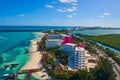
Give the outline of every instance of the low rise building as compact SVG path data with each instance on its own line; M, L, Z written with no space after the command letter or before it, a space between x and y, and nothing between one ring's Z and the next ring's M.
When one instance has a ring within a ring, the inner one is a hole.
M46 45L46 48L50 48L54 47L61 46L62 40L60 39L49 39L45 41Z
M67 69L66 66L62 65L64 64L58 63L55 65L54 65L52 69L55 71L65 71Z
M62 35L58 35L54 34L56 35L48 35L46 38L46 42L45 40L46 44L46 48L50 48L54 47L61 46L67 43L72 43L72 37L68 35L60 34Z
M73 54L74 52L74 46L75 48L76 44L71 43L67 43L65 44L62 46L61 46L59 50L65 52L70 53L68 54Z

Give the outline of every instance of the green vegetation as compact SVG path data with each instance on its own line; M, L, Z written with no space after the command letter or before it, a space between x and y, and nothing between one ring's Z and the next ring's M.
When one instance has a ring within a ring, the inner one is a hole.
M53 80L70 80L71 74L72 76L73 71L54 71L50 70L50 73L53 78Z
M91 36L79 34L79 36L83 37L96 41L110 46L120 50L120 34L115 34L107 35L95 36Z
M45 45L45 37L43 37L40 42L36 43L39 45L39 48L41 51L45 51L46 50Z
M120 66L120 56L111 51L107 49L103 50L107 53L110 53L107 55L111 56Z
M54 60L54 58L48 55L47 54L45 59L47 60L45 60L47 64L52 65L55 63Z
M103 57L98 58L100 59L100 63L96 68L92 69L91 69L90 73L93 79L91 80L115 80L116 75L115 74L112 69L112 66L108 60L103 58Z
M87 70L83 70L75 71L76 72L72 71L56 71L52 70L52 66L55 64L56 64L54 60L55 59L60 59L60 63L64 64L65 66L68 62L67 61L69 55L66 53L62 52L58 50L60 48L58 47L47 49L45 49L45 39L44 37L40 43L37 43L41 46L40 47L41 50L47 52L44 55L43 60L44 58L43 63L44 67L47 69L48 73L52 76L53 80L115 80L115 76L116 76L113 71L112 68L112 67L108 60L101 57L98 59L101 59L97 62L99 62L99 65L95 68L90 70L90 72L87 72ZM92 43L86 40L85 40L78 38L73 37L73 43L79 44L77 43L83 43L85 44L85 48L90 52L88 53L95 54L96 54L96 50L92 47L96 44L94 43Z
M113 48L114 45L120 49L120 45L119 47L120 43L119 44L120 39L120 35L118 34L107 35L101 36L91 36L79 34L77 35L90 39L95 40L102 43L104 42L104 44L110 45L108 44L112 45ZM100 49L105 52L108 56L112 57L114 61L115 60L120 66L120 56L112 51L111 51L108 49L104 49L104 48L97 45L93 42L90 43L94 45L95 45ZM89 49L92 47L88 47L88 51L91 51ZM92 48L91 50L93 51ZM114 48L115 48L115 47L114 46Z
M53 34L67 34L68 32L69 31L62 29L64 30L48 30L44 31L44 33Z
M85 41L83 39L77 38L72 35L73 42L74 44L85 43Z
M75 44L84 43L85 47L86 50L91 54L96 54L97 52L94 48L93 46L95 43L94 44L89 42L89 41L78 38L72 36L73 38L73 43Z
M115 80L116 75L114 73L112 69L112 67L110 63L107 59L105 59L102 57L100 57L100 61L98 66L95 68L90 70L90 72L85 71L87 70L81 70L73 72L75 71L55 71L49 70L49 72L53 78L53 79L58 80Z
M81 70L74 72L71 78L71 80L91 80L90 76L88 72L84 70Z
M90 70L90 73L84 72L86 71L80 72L82 71L78 71L77 70L76 75L78 75L73 78L71 79L74 80L115 80L115 76L116 76L112 69L112 67L110 63L107 59L105 59L102 57L99 58L100 62L99 60L99 65L95 68ZM85 40L81 38L77 38L73 37L74 43L75 43L79 44L77 43L83 42L85 45L85 49L86 49L90 52L88 53L94 54L92 53L96 54L97 53L93 46L95 46L95 45L98 47L100 46L97 46L96 43L92 42L90 42L87 40ZM115 55L116 57L115 53L114 53L109 50L101 48L101 49L107 53L109 53L109 55L114 56L116 59ZM87 75L86 78L82 79L81 76L81 75L84 76L83 74ZM120 59L117 58L118 61L120 61ZM74 77L74 74L73 75Z
M92 44L90 42L86 42L88 43L85 43L85 49L91 54L96 54L97 52L94 48Z
M113 52L108 49L105 49L101 47L99 47L101 50L105 52L108 56L112 57L113 60L117 62L115 63L119 63L117 64L120 65L120 55L117 54Z
M66 53L59 51L55 52L55 54L56 58L60 59L60 63L64 64L62 65L67 65L68 61L67 58L68 60L69 55Z

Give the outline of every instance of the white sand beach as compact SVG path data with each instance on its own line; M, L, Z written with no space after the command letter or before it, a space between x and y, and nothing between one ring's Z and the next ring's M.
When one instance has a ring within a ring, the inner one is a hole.
M28 61L25 65L21 70L34 69L36 69L41 68L43 69L42 70L31 74L35 77L43 80L44 79L49 79L49 77L47 73L44 68L43 68L42 68L42 64L40 62L41 58L42 60L42 55L40 51L38 51L38 48L37 41L40 41L40 39L33 39L35 40L31 40L31 43L29 51L30 53L29 52L30 56L30 57Z

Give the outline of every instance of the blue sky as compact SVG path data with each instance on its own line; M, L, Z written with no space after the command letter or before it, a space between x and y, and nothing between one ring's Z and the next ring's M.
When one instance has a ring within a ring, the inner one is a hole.
M120 27L120 0L0 0L0 25L16 25L37 26L41 26L46 25L44 26L50 25L54 26L55 25L62 26L60 25L67 26L74 26L78 25L85 26L97 26L116 27Z

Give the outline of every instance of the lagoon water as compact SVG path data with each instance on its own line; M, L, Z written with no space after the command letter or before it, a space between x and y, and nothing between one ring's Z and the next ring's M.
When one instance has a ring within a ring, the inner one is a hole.
M77 31L73 31L73 33L79 33L89 35L102 35L115 34L120 34L120 29L116 30L118 29L96 29L94 30L83 30Z
M97 29L93 30L86 30L74 31L69 34L73 33L71 34L79 33L87 35L93 35L94 36L99 35L103 35L116 34L120 34L120 29L116 30L118 29ZM112 51L120 55L120 50L118 50L114 48L107 46L98 42L97 43L98 45L104 47L104 48L108 48Z
M23 67L27 60L28 58L29 60L29 54L25 54L25 50L29 48L30 42L28 41L36 37L35 36L35 35L32 34L32 32L37 31L49 30L53 29L60 30L65 28L69 28L67 27L57 27L59 26L55 27L47 27L49 26L45 27L45 26L43 27L28 27L30 28L26 27L0 27L0 32L1 30L0 35L0 56L1 56L3 60L4 61L0 62L0 80L3 80L2 76L4 75L2 74L9 73L15 73L20 70L21 67ZM107 34L111 34L115 33L116 34L120 34L120 30L84 30L80 31L74 31L77 32L82 32L84 35L84 33L87 34L92 34L90 35L94 34L97 35L95 34L99 35L107 33ZM9 68L5 69L3 68L4 64L12 64L10 63L15 63L20 64L15 68L11 68L11 69ZM13 33L13 30L19 31L20 32L16 32L14 31ZM31 78L33 79L31 80L37 80L35 79ZM70 28L72 28L71 26ZM6 30L8 31L5 31ZM25 31L22 31L23 30Z

